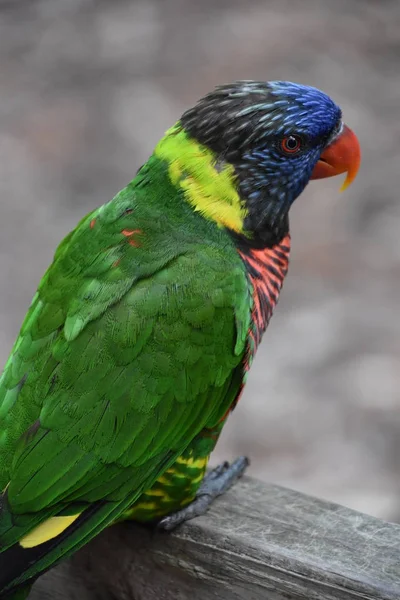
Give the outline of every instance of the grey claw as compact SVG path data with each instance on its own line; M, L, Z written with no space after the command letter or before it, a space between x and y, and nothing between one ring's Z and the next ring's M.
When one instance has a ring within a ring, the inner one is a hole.
M226 490L230 488L235 481L242 476L250 461L247 457L238 457L231 465L227 462L222 463L206 474L193 502L181 510L161 519L157 524L157 529L169 531L186 521L205 514L215 498L223 494Z

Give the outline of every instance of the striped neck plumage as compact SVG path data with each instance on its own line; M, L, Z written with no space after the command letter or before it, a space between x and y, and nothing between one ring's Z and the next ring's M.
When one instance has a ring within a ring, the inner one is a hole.
M168 163L169 176L173 184L181 188L186 201L205 218L212 220L222 227L226 227L237 235L245 235L244 221L248 213L244 203L240 197L237 188L235 171L233 166L219 160L215 153L189 136L178 122L177 124L167 131L156 147L155 156Z
M272 247L258 249L247 247L238 248L239 253L245 265L252 288L253 303L252 320L253 325L250 331L249 366L268 324L278 300L281 289L288 270L290 250L290 234L287 234L281 241Z

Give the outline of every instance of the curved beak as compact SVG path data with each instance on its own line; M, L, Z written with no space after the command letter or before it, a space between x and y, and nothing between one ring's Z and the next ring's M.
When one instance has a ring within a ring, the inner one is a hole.
M348 173L340 191L344 191L355 179L361 162L361 155L360 146L357 137L350 128L344 125L342 131L339 135L323 152L312 173L311 179L317 179L329 177L344 173Z

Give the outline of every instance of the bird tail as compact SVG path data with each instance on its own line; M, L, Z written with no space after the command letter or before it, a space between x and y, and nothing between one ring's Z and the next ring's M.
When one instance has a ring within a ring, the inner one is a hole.
M6 594L5 596L1 595L1 598L4 598L8 600L26 600L29 594L31 589L31 585L29 584L27 585L19 588Z
M62 511L43 514L40 520L37 515L31 515L32 521L27 523L28 515L23 515L23 524L9 525L19 517L12 515L4 494L0 517L0 600L23 600L29 592L30 587L38 577L61 560L72 554L118 517L125 508L125 503L103 501L91 504L82 509L82 504L79 512L69 509L67 515Z

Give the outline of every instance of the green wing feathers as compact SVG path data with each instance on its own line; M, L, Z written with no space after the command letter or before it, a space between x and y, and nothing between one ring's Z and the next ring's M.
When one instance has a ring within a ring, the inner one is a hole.
M4 491L0 515L0 590L9 589L30 579L87 541L137 500L179 457L203 428L217 424L233 401L241 380L242 364L250 318L250 292L242 263L227 234L189 209L179 209L175 190L161 178L159 192L163 194L164 214L157 215L161 205L155 184L145 198L147 169L110 203L88 215L59 247L31 305L0 382L0 483ZM60 533L60 519L52 534L33 549L30 534L41 522L64 517L65 528ZM34 552L34 567L23 567L22 551L31 559ZM9 571L10 561L19 565L17 573Z

